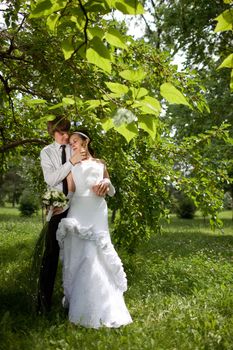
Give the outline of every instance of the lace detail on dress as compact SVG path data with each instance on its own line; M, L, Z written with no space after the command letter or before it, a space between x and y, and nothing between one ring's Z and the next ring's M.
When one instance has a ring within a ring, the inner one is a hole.
M62 219L58 227L57 233L56 233L60 248L61 259L63 259L64 241L67 234L76 234L82 239L95 241L97 247L101 248L106 265L108 269L112 276L112 278L118 288L121 292L125 292L127 289L127 280L126 275L124 271L122 263L112 243L108 232L94 232L93 226L85 227L81 227L77 220L74 218L66 218Z

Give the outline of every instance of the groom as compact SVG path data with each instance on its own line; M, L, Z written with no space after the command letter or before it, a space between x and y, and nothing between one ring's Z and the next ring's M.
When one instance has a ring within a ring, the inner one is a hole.
M67 196L68 190L66 178L73 166L77 164L80 160L80 155L75 153L71 155L71 151L68 142L69 138L70 122L68 119L63 116L58 116L53 120L48 122L48 131L55 141L42 149L40 154L41 166L43 171L44 179L48 186L64 192ZM60 220L66 217L68 210L61 212L60 208L55 208L53 215L48 224L48 228L45 240L45 247L40 270L38 294L38 302L37 311L40 313L45 313L51 311L52 298L59 257L59 246L56 237L56 233ZM104 196L109 189L108 184L102 183L95 191L97 195ZM86 152L82 150L82 159L86 158Z

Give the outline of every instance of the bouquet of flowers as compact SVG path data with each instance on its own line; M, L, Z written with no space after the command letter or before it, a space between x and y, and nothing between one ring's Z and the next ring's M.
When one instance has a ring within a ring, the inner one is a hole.
M55 189L49 189L51 190L47 190L42 197L42 201L44 205L46 205L49 209L48 213L47 214L46 221L50 221L50 220L52 216L54 207L56 207L65 208L67 205L69 201L69 200L64 193L59 191Z

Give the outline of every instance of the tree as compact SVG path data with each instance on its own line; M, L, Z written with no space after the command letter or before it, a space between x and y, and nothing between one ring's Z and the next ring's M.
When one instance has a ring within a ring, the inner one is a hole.
M11 203L14 208L16 204L19 204L19 200L22 193L25 187L25 183L20 175L20 169L13 162L10 166L9 164L9 170L3 175L1 185L0 191L1 195L0 200L1 205L3 205L7 202Z
M232 27L232 10L228 5L233 1L198 1L190 2L185 0L179 1L145 1L145 2L149 10L154 17L154 23L147 23L147 29L146 34L149 41L161 50L167 50L174 56L178 53L182 56L184 67L198 71L199 83L203 87L195 94L204 93L209 106L209 110L200 104L198 108L190 111L183 106L175 105L169 106L165 117L169 130L173 130L173 137L179 142L185 137L202 133L214 126L219 126L223 123L228 124L228 129L232 138L233 132L232 125L233 115L231 105L232 96L227 84L229 79L227 70L217 70L217 66L224 67L230 67L232 47L232 39L231 35ZM231 161L232 147L230 142L226 147L225 143L218 143L217 152L216 151L216 146L212 149L217 160L222 159L224 154L227 163ZM228 58L220 65L220 61L223 56ZM232 173L230 164L228 174ZM216 31L221 33L216 35Z

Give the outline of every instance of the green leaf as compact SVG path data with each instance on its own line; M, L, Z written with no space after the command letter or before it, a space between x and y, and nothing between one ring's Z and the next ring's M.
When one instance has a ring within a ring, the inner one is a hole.
M127 86L119 83L105 82L106 85L109 89L110 90L118 96L121 97L123 95L128 93L129 89Z
M229 137L227 140L227 142L231 144L232 146L233 144L233 138Z
M144 14L144 9L141 3L137 0L121 0L115 2L115 8L122 12L123 14L127 14L134 15Z
M110 60L111 58L110 52L109 52L107 48L103 43L100 38L96 37L90 42L90 47L94 49L98 54L100 56L106 59Z
M146 76L148 74L141 69L137 69L139 70L125 70L120 72L119 74L123 79L131 81L140 81L144 79Z
M130 90L132 93L133 99L139 99L147 95L148 95L148 90L144 88L140 88L138 89L134 87L131 87Z
M95 37L91 42L91 47L87 50L86 55L88 62L93 64L100 68L108 73L111 73L111 57L109 51L98 37Z
M230 89L233 90L233 69L231 72L230 85Z
M38 120L39 123L42 123L54 120L56 117L55 115L51 114L46 114L46 115L42 117L39 119Z
M94 109L100 106L100 105L104 105L108 103L106 102L104 102L100 100L96 100L92 99L94 100L86 100L84 104L85 111L86 110Z
M139 108L144 114L153 114L157 116L158 116L161 110L161 106L159 101L153 97L147 96L145 98L139 101L135 101L135 102L133 105L133 107Z
M35 121L35 125L43 127L42 126L43 124L53 120L57 117L56 116L51 114L48 114L40 118Z
M35 18L39 17L44 16L46 11L49 11L52 7L53 5L51 1L49 0L45 0L43 1L38 1L34 9L32 10L30 15L29 18Z
M140 116L139 119L139 128L143 129L145 131L150 135L152 139L155 139L157 131L158 120L154 117L152 116L148 116L149 115L145 116Z
M85 10L88 12L98 12L102 14L105 14L109 12L109 8L107 7L105 2L101 0L91 0L85 4Z
M55 115L49 114L47 115L46 115L43 117L47 120L45 121L51 121L55 119L57 117Z
M60 14L56 14L54 13L49 16L48 17L46 22L48 27L51 32L54 32L56 27L56 25L60 17Z
M74 105L75 104L75 100L72 98L68 97L64 97L63 99L62 97L62 101L63 105Z
M231 30L233 29L233 9L229 9L225 11L216 18L214 19L218 21L218 22L215 29L215 32Z
M101 40L104 36L104 32L103 29L102 29L99 27L96 27L92 28L88 28L87 31L88 35L91 41L94 37L99 37Z
M110 28L108 32L105 34L105 38L110 45L121 48L127 50L128 48L123 37L119 32L118 30L111 28Z
M42 99L30 99L32 100L28 100L27 103L27 104L32 105L42 104L46 104L48 102L46 100Z
M116 5L117 0L103 0L107 5L110 9L115 8L115 3Z
M72 37L70 37L66 39L61 43L62 50L64 55L65 60L68 60L72 55L75 49L74 49L72 41Z
M58 108L63 107L63 103L59 103L54 105L50 107L49 106L49 110L53 110Z
M132 138L136 137L138 134L138 129L135 123L130 123L132 124L123 124L118 127L115 126L114 129L124 137L128 143L130 142Z
M95 49L89 48L86 53L86 57L88 61L88 62L93 64L110 74L111 72L111 63L109 59L104 58L98 54L99 53L94 50Z
M170 83L165 83L160 86L160 92L161 94L169 103L174 104L181 104L189 106L191 109L191 107L184 95L174 86Z
M102 120L101 119L102 126L105 131L107 131L114 127L114 124L112 118L106 118Z
M32 11L29 17L30 18L37 18L50 15L51 14L54 12L58 11L66 6L67 2L68 1L62 0L45 0L43 1L37 1L36 5Z
M67 26L69 23L69 18L71 22L75 23L76 27L82 32L85 25L85 17L83 15L83 11L79 8L81 7L76 8L78 7L72 8L73 7L69 8L69 11L71 15L70 17L68 16L63 17L63 24L64 22Z
M233 68L233 54L230 54L221 64L217 69L224 68Z

